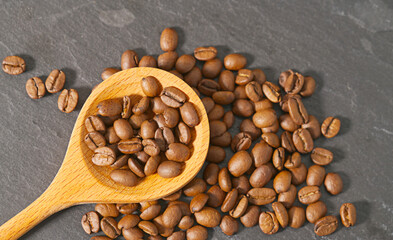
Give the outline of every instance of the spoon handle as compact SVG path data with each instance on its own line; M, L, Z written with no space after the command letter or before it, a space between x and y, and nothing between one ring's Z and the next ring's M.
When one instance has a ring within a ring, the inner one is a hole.
M62 195L57 189L52 187L52 184L45 192L32 203L27 207L5 223L0 227L0 239L5 240L13 240L19 238L35 226L51 215L59 211L69 207L75 204L68 201Z

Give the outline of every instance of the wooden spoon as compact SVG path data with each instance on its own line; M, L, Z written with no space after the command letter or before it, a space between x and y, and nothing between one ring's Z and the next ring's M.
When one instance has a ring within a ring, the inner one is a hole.
M26 208L0 227L0 239L17 239L46 218L61 210L77 204L90 203L132 203L159 199L176 192L192 180L202 167L208 150L209 142L209 124L205 109L200 99L194 91L182 80L169 72L154 68L135 68L118 72L98 85L89 96L80 112L75 124L64 160L55 178L44 193ZM162 178L156 174L146 177L134 187L125 187L115 183L109 178L110 168L95 166L91 161L93 153L86 145L83 140L87 132L84 125L85 119L89 116L97 113L97 104L103 100L122 97L129 94L133 103L139 100L143 94L140 82L142 78L148 76L154 76L160 81L163 87L175 86L187 94L190 100L196 107L201 123L195 127L192 146L192 154L189 160L185 162L185 167L181 175L168 179Z

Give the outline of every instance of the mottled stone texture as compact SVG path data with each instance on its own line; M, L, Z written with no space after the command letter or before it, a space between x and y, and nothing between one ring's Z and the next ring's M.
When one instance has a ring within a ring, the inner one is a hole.
M0 59L8 55L21 55L27 62L27 71L19 76L10 76L0 71L0 224L20 211L40 195L51 182L61 164L73 126L83 102L88 96L93 86L101 81L100 74L103 68L120 65L120 54L126 49L135 49L140 55L160 53L159 38L161 30L170 26L178 30L180 38L179 53L191 53L194 48L204 44L217 46L220 58L231 52L244 52L248 59L250 68L261 67L266 73L269 80L276 81L281 71L291 68L312 76L318 81L315 95L304 101L309 113L313 114L321 121L329 115L338 116L342 121L342 129L339 135L331 140L319 139L315 145L330 148L335 154L335 161L327 167L327 172L336 171L340 173L345 183L344 192L332 198L324 189L322 198L328 206L328 214L338 215L340 205L345 202L354 202L358 212L358 221L355 227L347 230L340 226L337 232L323 239L393 239L392 153L393 131L392 119L393 115L393 3L389 0L262 1L258 0L218 1L80 1L73 0L21 1L0 0ZM80 94L80 102L75 112L66 115L57 109L57 94L48 95L39 100L28 99L24 86L27 79L36 75L45 79L53 68L63 69L67 77L66 88L76 88ZM83 205L66 210L52 216L26 235L23 239L89 239L80 226L80 220L84 212L94 209L92 205ZM276 234L274 239L319 239L313 234L313 224L308 224L297 230L289 228ZM265 237L258 227L242 229L233 239L261 239ZM218 227L209 231L210 239L228 239ZM308 166L311 162L307 156L302 159Z

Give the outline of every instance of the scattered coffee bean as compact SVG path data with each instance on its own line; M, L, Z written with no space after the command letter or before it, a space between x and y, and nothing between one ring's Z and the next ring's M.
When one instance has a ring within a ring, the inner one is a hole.
M138 67L139 61L139 60L138 56L136 52L132 50L127 50L122 54L121 59L121 68L122 70L129 69L134 67Z
M247 63L247 59L241 54L235 53L227 55L224 59L224 65L226 69L236 71L241 69L245 67Z
M208 60L205 62L202 68L202 73L205 78L212 79L216 78L220 73L222 68L222 62L220 59L216 58L213 59L209 60Z
M230 236L238 232L239 228L239 224L237 220L230 216L226 215L221 219L220 227L223 233L229 236Z
M254 188L250 190L249 190L247 194L247 196L249 200L250 203L257 205L265 205L270 203L274 201L276 197L276 193L273 189L269 188Z
M18 75L24 72L26 68L26 65L24 59L18 56L8 56L4 58L2 64L2 68L5 73L12 75Z
M335 195L336 195L342 192L343 187L343 183L341 178L339 174L335 173L328 173L325 178L324 183L326 189L330 194Z
M327 117L323 122L321 126L321 131L323 135L327 138L331 138L337 135L340 129L341 123L341 121L337 118L331 117Z
M46 88L49 93L56 93L60 91L63 87L65 83L65 78L66 80L65 74L63 71L56 69L50 73L45 82L45 84Z
M88 234L100 232L100 219L98 214L94 211L91 211L83 215L81 222L83 230Z
M306 186L302 188L301 188L298 193L298 198L301 203L306 204L306 205L311 204L319 200L321 196L321 194L320 190L318 186Z
M312 186L321 186L323 183L325 176L326 172L324 167L317 165L313 165L309 167L306 180L307 185Z
M157 60L152 56L143 56L139 61L139 62L138 66L141 67L148 67L157 68Z
M274 211L276 217L278 221L282 227L283 228L285 228L288 224L289 219L287 211L283 204L279 202L275 202L271 204Z
M171 28L166 28L161 32L160 43L161 49L164 51L172 51L176 50L178 43L178 36L177 31Z
M114 74L120 71L119 69L113 68L105 68L103 72L101 74L101 79L104 81Z
M325 236L331 234L336 231L336 230L338 226L338 221L337 217L333 216L326 216L316 221L314 227L314 232L319 236Z
M350 227L355 225L356 221L356 210L355 206L351 203L344 203L340 208L340 215L342 223L345 227Z
M194 214L195 218L197 223L205 227L215 227L219 225L221 220L221 215L217 209L209 207L204 207L203 209L195 213Z
M279 228L279 224L277 219L274 213L272 212L262 212L259 218L259 225L261 229L265 234L269 234L269 235L273 234L277 232Z
M157 63L158 67L164 70L170 71L175 65L178 55L175 51L168 51L158 56Z
M324 202L320 201L315 202L307 206L306 211L306 216L307 220L311 223L315 223L318 220L325 216L327 212L327 208Z
M110 217L104 217L101 221L100 223L101 229L107 236L113 239L118 237L121 233L121 232L117 227L117 223L115 219Z
M289 220L289 226L293 228L299 228L304 225L305 221L305 212L304 208L296 206L294 206L290 208L288 212Z
M45 86L41 79L37 77L34 77L27 80L25 88L26 88L26 91L29 97L33 99L37 99L41 98L45 95L46 91Z
M194 50L194 54L195 58L201 61L207 61L215 58L217 54L217 49L214 47L199 47Z

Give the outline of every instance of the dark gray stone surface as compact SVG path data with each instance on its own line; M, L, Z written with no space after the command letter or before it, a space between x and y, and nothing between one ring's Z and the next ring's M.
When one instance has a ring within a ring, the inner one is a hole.
M327 168L327 172L336 171L341 174L345 184L343 193L333 197L323 191L323 199L328 205L328 214L337 215L340 205L345 202L354 202L358 212L358 222L354 228L346 229L340 226L337 232L323 239L393 239L393 197L392 192L393 176L392 146L393 140L393 64L393 3L389 0L346 1L342 0L310 1L143 1L53 1L14 1L0 0L0 58L10 55L20 55L27 61L27 71L18 77L0 73L0 225L12 217L38 197L51 182L61 164L78 111L66 115L57 109L57 94L49 94L40 100L30 100L25 92L25 80L34 76L46 77L53 68L63 69L67 77L66 88L76 88L80 94L79 110L94 85L100 82L100 73L104 67L119 66L121 53L126 49L136 49L140 55L161 53L159 46L160 32L166 27L175 27L180 35L179 53L191 53L194 48L204 44L218 46L220 58L231 52L243 52L248 58L250 68L261 67L266 73L269 80L276 81L281 71L291 68L313 76L317 82L316 94L304 102L309 111L321 121L329 115L338 116L342 121L342 129L339 136L330 140L320 139L315 143L333 150L336 160ZM23 239L89 239L80 226L80 220L85 211L93 210L93 205L85 205L70 208L54 215L29 232ZM281 229L274 239L317 239L313 232L313 225L308 222L302 229ZM257 226L251 229L243 229L232 239L261 239L266 237ZM218 228L209 231L209 239L230 239ZM304 158L305 163L310 166L310 159Z

